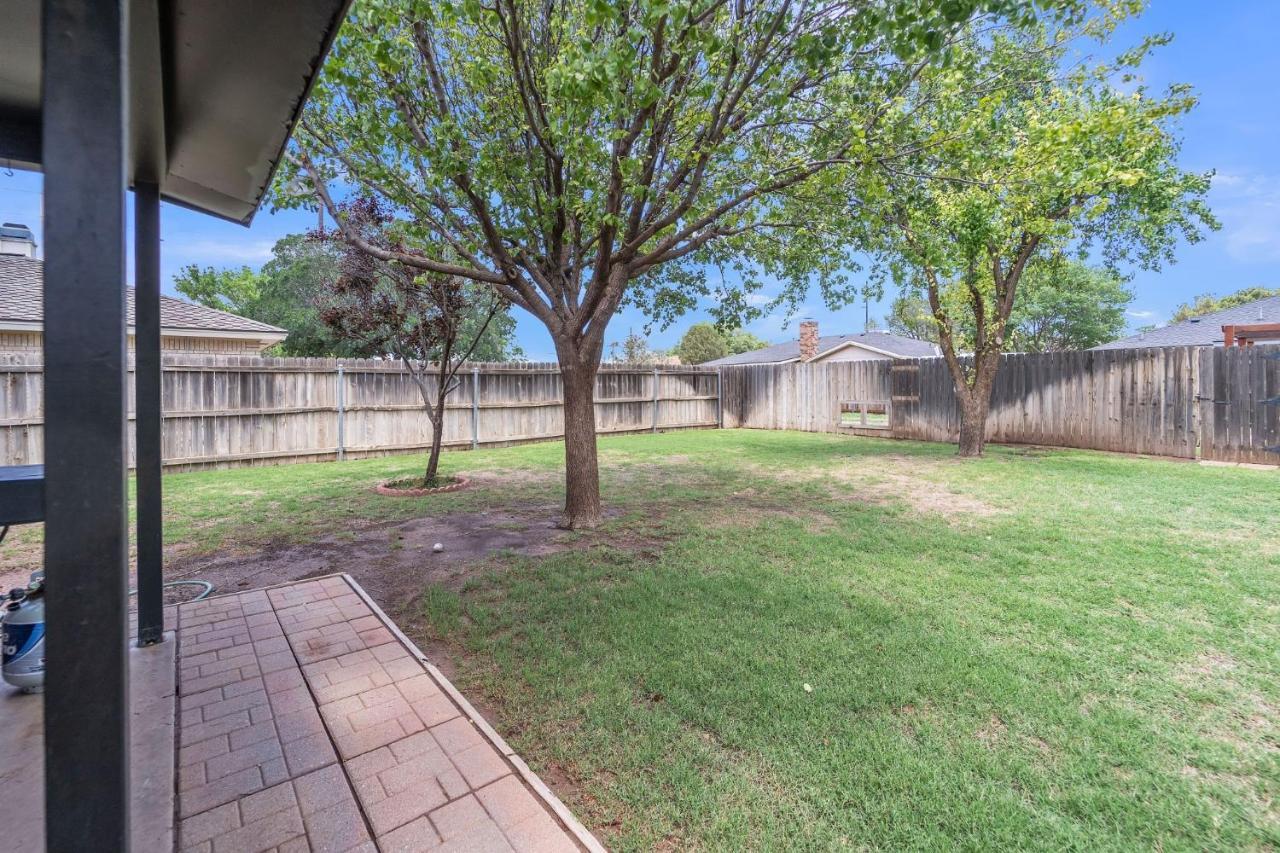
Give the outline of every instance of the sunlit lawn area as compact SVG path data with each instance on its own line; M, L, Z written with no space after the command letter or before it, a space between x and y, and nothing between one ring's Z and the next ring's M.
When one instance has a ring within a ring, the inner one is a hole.
M984 460L961 463L946 446L777 432L718 431L605 439L601 460L610 521L547 557L495 555L463 585L432 587L399 618L424 644L452 655L458 687L492 707L498 728L606 843L616 848L843 847L882 849L1275 849L1280 835L1280 474L1083 452L993 448ZM559 494L560 446L547 444L445 456L445 469L482 474L468 492L412 500L379 498L368 484L414 470L418 456L169 476L169 538L186 554L296 540L389 519L516 505L550 520Z

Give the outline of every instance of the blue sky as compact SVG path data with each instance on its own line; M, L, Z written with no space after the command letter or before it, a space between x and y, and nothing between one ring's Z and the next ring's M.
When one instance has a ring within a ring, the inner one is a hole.
M1217 170L1209 202L1224 226L1198 245L1181 247L1176 264L1158 273L1137 272L1131 284L1138 295L1130 310L1132 327L1165 321L1178 304L1204 292L1224 293L1250 286L1280 286L1280 53L1274 48L1280 36L1280 3L1275 0L1154 0L1145 15L1125 25L1117 37L1117 45L1126 45L1151 32L1173 32L1174 41L1144 64L1144 79L1155 90L1174 82L1192 83L1202 103L1183 123L1182 166L1192 170ZM314 227L315 214L262 211L248 229L167 205L163 211L162 276L166 292L173 293L171 278L186 264L219 266L262 265L278 237ZM800 315L814 316L824 333L856 332L864 328L862 304L831 311L814 295L794 318L768 315L747 327L770 342L791 338ZM40 176L0 169L0 221L25 222L40 236ZM537 321L517 310L519 342L529 359L555 360L549 338ZM650 345L661 348L671 347L689 324L706 317L696 312L665 331L654 330ZM643 315L625 310L610 324L611 342L645 326ZM873 316L883 318L892 294L870 308Z

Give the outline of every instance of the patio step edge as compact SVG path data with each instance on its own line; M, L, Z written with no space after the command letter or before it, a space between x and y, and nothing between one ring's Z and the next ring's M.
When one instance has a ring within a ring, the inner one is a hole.
M466 717L517 771L525 782L584 848L592 853L606 853L606 849L546 784L525 762L417 646L348 573L343 572L330 575L342 577L393 634L428 671L432 677L458 706Z

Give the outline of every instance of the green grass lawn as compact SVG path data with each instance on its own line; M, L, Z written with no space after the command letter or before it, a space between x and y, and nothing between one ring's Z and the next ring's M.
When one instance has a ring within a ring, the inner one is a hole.
M608 533L634 546L580 550L508 566L457 595L438 593L425 598L430 630L463 649L459 686L494 702L514 743L536 766L560 769L575 809L617 848L754 847L973 849L1273 849L1280 841L1280 478L1278 474L1086 453L994 449L984 461L959 462L948 447L782 433L677 433L607 442L606 494L625 513ZM630 470L642 472L660 487L627 485Z
M1280 838L1280 474L1075 451L992 448L984 460L957 461L950 446L751 430L612 437L601 442L607 524L558 553L534 559L497 553L462 589L431 588L401 620L412 633L453 655L458 687L493 708L498 728L607 844L616 848L1114 849L1275 850ZM166 478L169 538L183 554L298 540L380 520L510 505L551 509L560 497L561 446L547 444L445 456L444 472L487 472L470 491L413 500L379 498L366 488L375 480L414 472L420 457L198 473Z

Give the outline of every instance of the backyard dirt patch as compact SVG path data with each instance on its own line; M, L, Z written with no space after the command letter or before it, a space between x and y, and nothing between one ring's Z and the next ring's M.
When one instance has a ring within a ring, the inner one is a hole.
M915 513L942 516L950 520L999 515L1002 510L975 497L949 490L942 484L921 476L920 472L939 467L945 463L892 454L885 456L812 470L802 469L777 469L756 465L751 468L763 476L787 482L820 482L828 486L833 497L843 500L858 501L880 505L902 503Z
M525 556L540 556L573 546L584 537L554 527L558 509L554 504L442 515L336 533L317 538L305 544L273 546L256 553L228 553L184 559L171 564L166 574L168 579L200 578L214 583L215 595L343 571L355 578L376 601L394 612L419 593L427 583L459 588L473 570L498 551ZM432 552L435 542L444 545L441 553Z
M941 515L948 518L971 517L975 516L982 517L999 514L1000 510L981 500L968 495L953 492L932 481L890 470L878 472L875 482L868 484L864 482L863 487L869 489L871 494L882 500L902 500L916 513ZM835 475L840 477L840 470Z
M727 527L748 529L766 520L788 520L802 524L808 533L816 534L832 532L837 529L837 521L829 514L816 510L751 502L749 498L757 492L751 488L733 493L736 502L731 506L714 506L700 508L698 515L699 522L716 528Z

